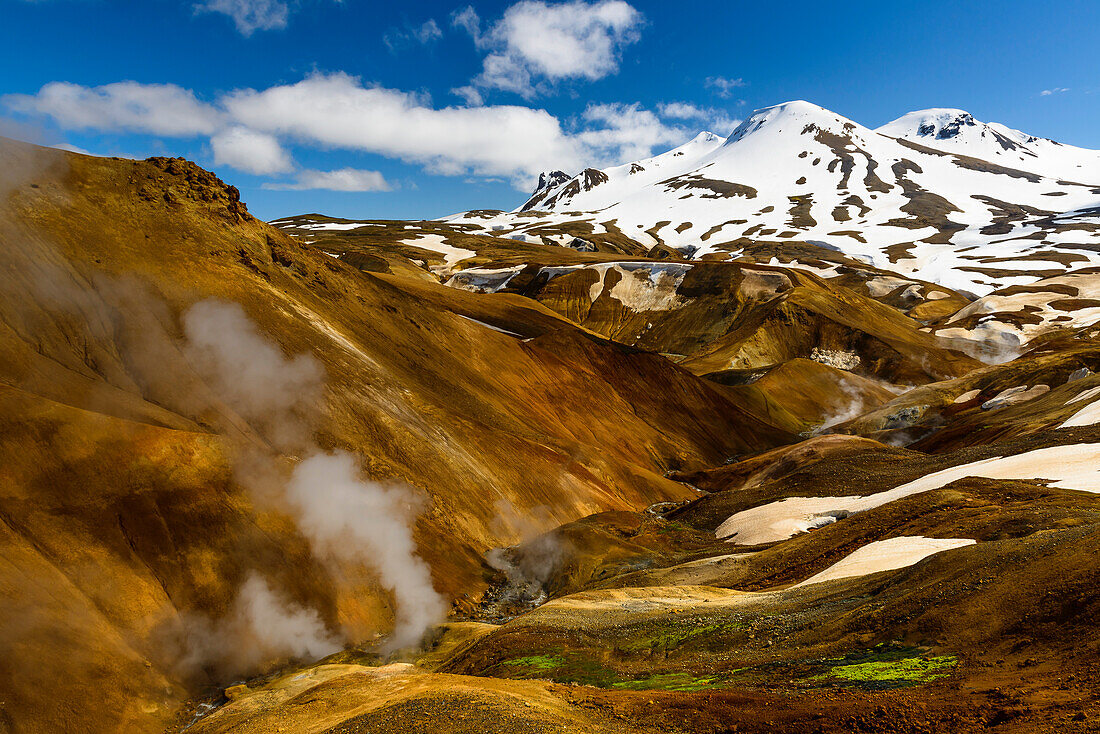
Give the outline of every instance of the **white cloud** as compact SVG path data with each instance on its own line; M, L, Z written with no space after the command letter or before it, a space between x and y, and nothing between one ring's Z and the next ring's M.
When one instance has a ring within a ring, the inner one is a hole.
M480 91L471 85L467 85L452 89L451 92L457 96L461 97L465 101L468 106L480 106L484 104L484 99Z
M81 155L97 155L91 151L87 151L78 145L74 145L71 143L58 143L55 145L50 145L59 151L64 151L67 153L78 153Z
M287 3L280 0L206 0L195 6L196 10L221 13L232 18L238 31L245 36L250 36L255 30L272 30L286 27L289 11Z
M222 100L231 117L251 128L320 146L361 150L421 164L433 172L452 175L466 173L528 178L549 167L578 167L583 157L577 143L564 133L557 119L545 111L517 106L433 108L414 95L397 90L363 86L356 78L339 73L328 75L313 75L295 84L272 87L262 91L250 90L237 91Z
M594 154L601 165L616 164L649 157L655 147L673 147L684 142L691 136L683 127L665 125L653 111L644 109L637 103L629 105L618 103L606 104L590 104L582 115L587 122L600 125L581 132L577 137Z
M331 171L305 170L300 172L293 183L264 183L263 188L271 190L289 190L293 191L310 190L326 190L344 192L391 191L392 187L378 171L345 168Z
M663 117L688 120L705 118L708 115L706 111L690 103L680 102L672 102L670 103L663 103L658 106L659 112Z
M1043 90L1040 94L1040 96L1049 96L1066 92L1070 91L1069 88L1056 87L1049 89Z
M567 127L545 110L515 105L480 106L477 89L454 90L466 98L467 106L436 107L419 94L363 85L357 78L341 73L312 75L296 83L231 92L209 104L199 101L191 91L172 85L125 82L92 88L64 83L47 84L37 95L11 95L2 101L19 112L52 117L61 128L140 133L189 138L209 137L215 163L259 175L289 172L295 168L287 148L292 144L319 149L356 150L420 165L433 174L504 178L527 191L541 171L558 169L575 172L587 166L605 166L645 157L688 140L698 130L667 122L713 113L683 102L661 106L663 116L634 104L592 104ZM337 171L302 171L293 182L272 184L284 189L384 190L390 185L376 172L345 169Z
M442 38L442 31L434 19L430 19L418 26L408 26L403 29L392 29L383 37L383 41L391 51L395 52L404 47L416 44L426 45Z
M275 137L239 126L235 126L218 133L211 138L211 145L214 155L215 164L229 166L245 172L257 175L266 175L286 172L294 169L294 164L290 156L283 148Z
M134 82L119 82L91 88L65 82L54 82L44 85L36 95L8 95L2 99L9 108L27 114L52 117L60 126L69 129L123 130L172 137L191 137L213 133L221 126L221 115L215 108L198 100L191 91L172 84L142 84Z
M467 7L457 11L452 14L452 25L468 32L477 44L481 44L481 21L479 16L472 6Z
M500 54L492 54L483 59L483 70L473 81L473 85L489 88L493 88L518 94L526 99L532 99L536 94L531 75L522 63L509 56Z
M742 78L727 78L719 76L714 77L708 77L705 81L705 85L709 88L713 88L718 96L722 98L729 98L732 94L732 90L743 87L746 85Z
M430 19L413 31L413 37L422 44L425 44L442 37L442 32L438 25L434 19Z
M622 48L637 40L643 19L640 13L623 0L602 0L592 3L576 0L551 5L540 0L523 0L506 9L502 17L482 32L480 18L471 6L453 15L452 23L468 32L480 48L489 52L483 61L483 70L473 82L476 86L514 92L529 98L537 93L536 85L543 80L553 83L565 80L597 80L617 72Z
M50 146L51 147L60 150L77 154L91 156L99 157L84 148L67 143L61 143Z
M732 117L722 110L708 107L704 108L685 102L672 102L658 105L659 114L664 118L698 122L706 127L711 131L726 136L739 124L740 120Z

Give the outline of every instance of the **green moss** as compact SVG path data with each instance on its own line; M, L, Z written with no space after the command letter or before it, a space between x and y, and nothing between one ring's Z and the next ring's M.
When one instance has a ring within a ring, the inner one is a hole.
M955 656L929 657L926 649L895 644L882 644L872 648L854 651L842 657L778 661L724 670L713 665L699 667L708 645L730 646L729 633L742 631L748 627L742 621L694 625L689 620L678 620L670 625L655 628L651 626L622 631L625 638L606 659L597 659L590 649L579 649L574 646L558 646L513 651L522 655L502 661L489 673L508 678L552 680L556 682L623 690L666 690L688 692L747 685L800 683L811 687L830 686L882 690L920 685L947 677L959 662ZM628 656L674 649L685 644L690 646L684 659L663 655L662 664L639 667L640 660ZM647 635L635 637L631 633Z
M536 678L547 679L562 683L575 683L606 688L619 679L615 672L605 668L593 660L585 656L571 653L567 654L559 649L551 652L514 658L505 661L500 665L510 669L506 676L524 679Z
M668 650L677 648L697 638L716 637L746 629L747 625L737 622L719 624L682 626L659 629L655 633L642 637L636 638L616 647L623 652L635 653L653 650Z
M819 675L809 678L809 680L834 680L866 687L881 688L902 687L924 683L947 677L958 662L956 656L940 656L929 658L912 657L893 660L881 660L834 666L829 670Z
M561 657L557 655L544 654L511 659L503 662L503 665L519 667L526 667L541 671L557 669L565 665L565 660Z
M734 634L743 635L750 625L737 619L669 619L662 624L636 625L617 631L620 642L596 651L592 641L564 640L552 645L512 648L512 657L490 668L487 674L516 679L541 679L616 690L661 690L683 692L699 692L736 686L793 685L800 687L841 687L877 691L917 686L948 677L959 662L954 655L932 656L926 648L889 643L852 651L841 657L768 661L746 667L728 668L710 656L713 651L736 649ZM750 627L755 628L768 621L757 617Z
M514 671L508 677L548 679L560 683L574 683L588 686L629 690L654 690L695 691L719 687L723 678L714 676L698 677L686 672L655 672L644 677L629 677L609 668L590 658L575 653L555 653L532 655L510 659L501 663Z

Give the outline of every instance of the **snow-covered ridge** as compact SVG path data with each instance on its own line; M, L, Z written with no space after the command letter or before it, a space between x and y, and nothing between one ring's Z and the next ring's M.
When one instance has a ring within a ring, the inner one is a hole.
M979 120L960 110L930 110L912 113L875 131L807 101L793 101L755 111L725 139L707 132L666 153L606 169L588 169L567 179L560 175L544 177L539 193L512 213L457 215L446 220L475 227L469 231L540 242L552 228L582 221L594 231L615 231L645 249L662 244L692 257L737 257L744 241L811 241L882 268L978 295L1064 273L1067 269L1100 266L1100 151L1084 151Z
M909 113L877 129L879 134L907 140L942 151L970 156L1054 178L1093 184L1100 183L1100 152L1062 144L1052 140L1033 136L997 123L987 123L976 120L970 113L955 109L930 109Z
M793 130L800 125L813 124L818 126L840 130L846 128L855 129L855 123L817 105L801 100L796 100L757 110L740 124L726 141L724 145L734 145L766 128L771 133L783 132L784 128Z
M592 192L593 201L604 201L608 204L613 203L625 191L679 175L694 168L704 156L722 145L726 139L705 130L683 145L653 157L598 171L603 176L593 176L592 172L598 169L587 169L575 176L562 179L560 171L541 174L538 186L532 196L518 211L526 211L534 209L549 209L565 206L578 194ZM593 203L585 206L599 208L599 203Z

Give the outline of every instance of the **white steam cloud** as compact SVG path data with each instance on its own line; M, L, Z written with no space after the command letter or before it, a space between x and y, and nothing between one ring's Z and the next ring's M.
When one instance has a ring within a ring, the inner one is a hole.
M417 507L414 498L400 487L388 487L360 478L355 457L347 451L314 454L296 467L286 489L286 497L297 513L299 527L316 548L342 560L363 561L373 565L379 573L383 585L393 593L395 605L395 627L385 647L391 650L417 644L427 629L447 616L446 602L433 588L429 567L418 555L411 528Z
M263 335L239 304L210 299L195 304L182 316L187 343L185 353L195 369L222 400L260 432L280 451L294 453L303 450L310 441L310 428L323 398L324 369L310 354L285 357L280 348Z
M394 629L382 647L388 651L417 643L430 626L444 619L449 605L433 588L429 567L417 554L412 527L421 504L409 487L383 485L361 478L356 457L347 451L325 452L313 437L325 400L325 369L309 354L288 355L250 319L240 304L208 298L192 305L180 317L181 335L169 305L140 279L93 273L86 277L53 264L47 254L35 258L14 247L0 254L0 263L25 274L26 298L0 292L0 314L32 331L50 335L49 329L63 329L66 341L92 345L85 355L109 384L139 392L149 400L212 427L229 439L235 480L249 491L256 505L290 514L317 559L339 573L338 561L371 567L394 600ZM160 643L188 675L203 670L220 677L254 671L274 659L321 657L339 648L347 633L328 628L317 610L285 599L267 584L277 578L262 567L252 569L222 618L181 611L177 629L165 631ZM24 184L60 158L59 154L32 152L0 173L0 195ZM61 352L51 357L74 370L88 369L81 359ZM43 304L55 312L52 326L25 303ZM97 344L114 344L118 352L101 351ZM288 472L288 457L298 464Z
M866 410L865 395L853 384L843 380L840 385L842 393L846 401L835 408L813 432L816 435L824 432L828 429L852 419L862 414Z
M562 567L572 547L559 533L545 530L558 526L547 506L536 507L525 513L519 513L508 499L501 499L495 505L497 513L493 523L494 529L497 533L519 535L522 543L509 548L493 548L484 557L491 568L502 573L505 578L505 587L497 592L497 605L501 611L506 612L536 606L546 601L549 586Z
M229 613L215 622L202 617L189 617L184 620L187 633L184 641L186 649L178 665L186 674L207 669L219 678L254 669L273 659L317 659L341 650L341 640L328 631L318 613L277 595L259 574L253 572L242 585Z
M420 504L410 490L400 486L386 486L361 478L356 457L347 451L324 452L313 439L311 430L323 398L324 369L310 354L288 356L262 333L239 304L207 299L192 306L182 317L187 342L184 351L192 365L229 408L255 428L280 452L302 457L288 479L272 466L271 456L257 457L254 451L243 450L236 468L237 476L260 500L277 499L281 508L290 510L318 559L365 563L376 570L384 587L393 593L395 626L383 649L389 651L418 643L429 628L446 617L447 603L433 588L429 566L418 556L412 528ZM277 607L274 596L253 585L241 592L249 619L266 619L268 635L260 649L274 649L273 638L282 638L281 650L298 653L326 648L328 637L318 632L320 619L310 610Z

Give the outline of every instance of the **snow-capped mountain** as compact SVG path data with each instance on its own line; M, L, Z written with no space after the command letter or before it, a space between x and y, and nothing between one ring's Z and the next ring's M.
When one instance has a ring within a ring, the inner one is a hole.
M826 245L885 268L979 294L1063 271L1068 266L1100 265L1100 169L1094 176L1088 162L1100 154L1033 138L1001 126L983 125L964 113L939 111L913 113L877 132L806 101L794 101L755 111L726 139L707 133L665 154L604 170L588 169L566 180L543 179L544 187L515 212L489 216L485 212L448 218L506 237L544 239L552 228L570 223L622 234L646 248L664 244L692 257L736 257L746 240L803 241ZM1083 174L1069 179L1068 164L1077 155ZM990 142L1014 157L998 159L986 143ZM932 143L984 154L938 149Z
M881 134L910 141L942 151L974 157L1050 177L1086 183L1100 183L1100 152L1067 145L1048 139L1029 135L997 123L986 123L976 120L970 113L955 109L931 109L909 113L875 130Z
M561 171L540 174L539 184L531 198L521 207L519 211L545 210L567 205L577 196L598 190L593 196L598 201L601 197L605 198L625 189L635 189L656 183L663 179L679 175L696 168L706 156L724 144L725 139L715 133L704 131L688 142L678 147L653 157L602 170L589 168L574 177L560 178Z

